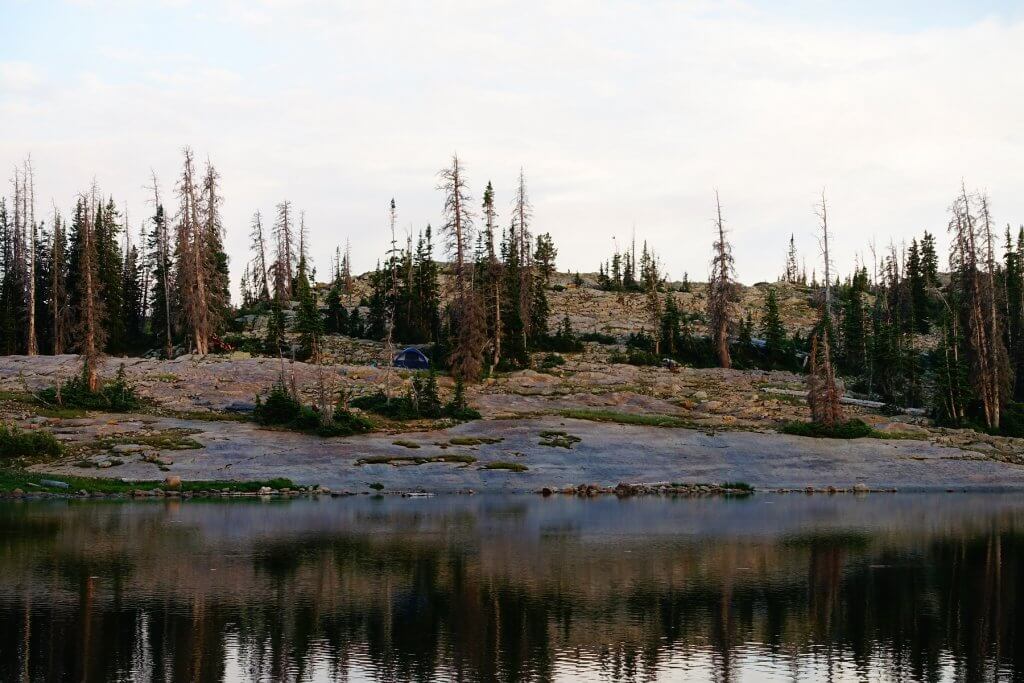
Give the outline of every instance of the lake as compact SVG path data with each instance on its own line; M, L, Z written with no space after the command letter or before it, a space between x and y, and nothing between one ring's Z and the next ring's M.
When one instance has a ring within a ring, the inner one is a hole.
M1023 610L1017 613L1018 586L1024 595L1024 500L1014 495L914 494L816 496L760 494L744 499L635 499L514 496L371 497L276 501L8 501L0 504L0 680L148 681L351 680L721 680L984 680L1024 678Z

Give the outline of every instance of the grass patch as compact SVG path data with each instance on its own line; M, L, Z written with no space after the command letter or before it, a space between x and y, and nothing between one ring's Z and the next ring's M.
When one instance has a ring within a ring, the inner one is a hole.
M176 419L211 422L245 422L251 419L244 414L238 413L217 412L201 410L179 411L155 410L148 410L145 412L161 416L172 417Z
M54 458L60 456L62 447L58 440L48 431L40 430L22 430L14 426L0 424L0 460L9 460L17 458L34 458L45 457Z
M573 443L579 443L581 438L563 431L542 431L539 436L542 438L538 445L553 447L559 447L571 449Z
M201 431L182 428L169 428L171 429L114 436L101 438L95 442L97 448L109 450L118 445L136 445L145 446L159 450L191 450L204 448L203 444L189 437Z
M621 424L664 427L677 427L681 428L694 427L691 423L679 417L667 415L633 414L606 410L574 409L569 409L558 412L562 417L600 422L608 422Z
M886 436L877 432L860 419L852 419L830 428L817 423L809 422L790 422L783 424L779 431L786 434L818 438L845 439Z
M421 447L418 443L412 441L406 440L397 440L392 442L393 445L400 446L411 449L417 449Z
M425 456L399 455L390 455L370 456L359 459L354 463L358 466L368 464L413 465L418 465L430 463L448 463L471 464L477 461L476 457L466 454L441 454L443 455Z
M505 470L515 472L523 472L528 470L528 467L520 463L504 461L495 461L484 464L480 469L491 470Z
M464 446L473 446L487 444L494 444L502 442L504 439L501 437L454 437L448 441L451 445Z
M726 489L730 489L752 493L754 492L754 487L745 482L724 482L719 485Z
M125 482L118 479L57 475L30 472L14 468L0 468L0 491L12 491L17 488L27 492L44 491L64 493L81 491L107 493L128 493L135 490L152 490L166 487L163 481L145 481ZM183 492L222 491L255 492L265 486L275 489L295 488L295 484L288 478L255 481L223 481L219 480L197 481L183 481L179 490ZM45 487L40 484L41 480L61 481L69 485L68 489Z

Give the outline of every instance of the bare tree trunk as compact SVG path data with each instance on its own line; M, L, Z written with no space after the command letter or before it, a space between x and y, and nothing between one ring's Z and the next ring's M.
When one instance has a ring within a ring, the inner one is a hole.
M34 215L35 202L34 197L34 176L30 156L24 163L23 179L25 199L27 203L26 218L28 222L29 241L28 268L28 301L27 340L26 351L27 355L32 356L38 354L36 332L36 283L35 279L36 267L36 253L37 227Z
M98 359L99 355L98 341L99 327L98 312L96 308L96 284L94 280L94 273L96 266L96 250L93 221L96 214L96 189L94 185L86 217L83 222L84 233L82 258L83 268L84 309L83 314L84 323L83 352L83 372L89 392L99 391Z
M714 256L712 262L712 270L708 286L708 302L709 326L721 367L731 368L731 358L729 346L729 309L733 294L734 286L732 275L734 264L730 245L726 239L724 225L718 191L716 189L716 225L717 239L713 246Z
M386 363L385 390L386 403L390 403L391 391L391 379L395 356L393 341L395 314L395 307L397 300L397 278L396 267L397 251L395 235L395 226L397 217L395 201L392 197L389 209L389 220L391 239L391 247L389 251L391 286L387 310L385 345Z

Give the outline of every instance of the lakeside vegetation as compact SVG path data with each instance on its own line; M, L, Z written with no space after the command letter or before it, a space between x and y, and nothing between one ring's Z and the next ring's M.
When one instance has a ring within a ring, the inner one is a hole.
M15 170L11 198L0 198L0 354L80 353L81 373L36 394L40 409L67 416L84 410L129 411L143 406L122 370L106 383L98 374L101 355L152 352L168 357L187 351L203 354L230 351L234 342L257 354L305 359L320 368L326 335L348 335L382 342L379 365L390 367L397 348L414 344L429 358L431 372L415 374L406 389L397 372L387 371L382 389L359 397L345 394L321 373L310 404L286 371L256 399L254 418L262 425L336 437L372 431L375 417L394 422L428 419L471 420L481 416L466 401L466 387L499 373L532 367L555 373L587 343L624 345L609 360L632 365L778 369L807 373L809 427L785 426L783 430L811 435L861 435L865 429L851 425L840 406L840 384L893 410L920 409L938 424L1013 436L1024 436L1024 230L999 234L988 195L961 187L949 208L947 268L943 269L934 232L856 262L843 277L830 256L829 206L823 192L816 208L822 265L809 271L789 235L780 282L806 289L818 314L811 331L787 330L775 287L768 286L760 313L737 314L737 271L722 201L714 196L710 275L698 308L683 306L678 296L697 286L687 276L671 284L654 245L635 241L599 264L595 283L576 273L567 284L553 282L559 251L551 234L537 232L525 174L521 171L512 190L507 219L499 222L498 190L488 181L477 203L464 162L456 156L438 173L443 220L436 230L428 225L401 244L394 235L399 219L397 200L387 202L391 243L363 288L357 287L349 247L329 255L328 282L318 289L304 215L287 200L277 203L268 225L258 210L251 221L251 259L241 267L239 301L231 302L219 173L209 161L200 169L186 147L171 211L152 177L152 209L136 239L130 232L125 210L93 185L75 197L66 218L57 207L45 221L36 211L35 170L28 159ZM600 332L578 333L568 315L551 328L550 292L589 288L639 297L645 323L622 339ZM610 414L582 408L563 412L566 417L657 426L692 426L677 416ZM245 336L239 320L266 320L265 337ZM451 374L455 388L446 401L440 394L434 372Z

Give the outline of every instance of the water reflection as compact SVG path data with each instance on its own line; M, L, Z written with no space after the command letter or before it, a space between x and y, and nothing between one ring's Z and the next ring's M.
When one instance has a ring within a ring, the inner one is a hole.
M934 680L1024 679L1017 598L1024 568L1024 505L1007 496L897 496L871 498L758 496L744 501L583 500L522 497L296 501L285 503L5 503L0 506L0 680L507 680L704 680L883 679Z

